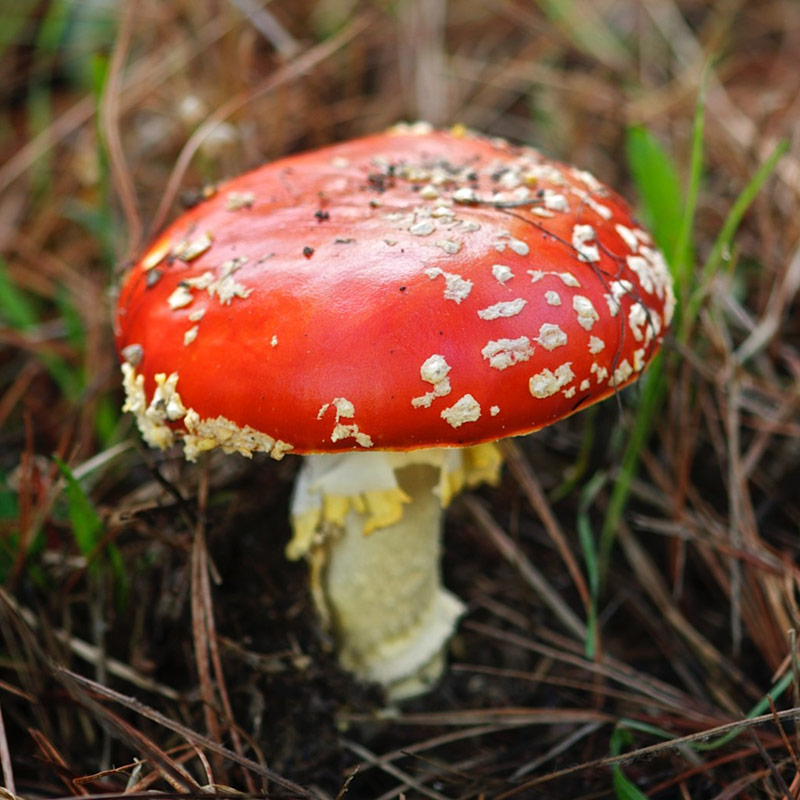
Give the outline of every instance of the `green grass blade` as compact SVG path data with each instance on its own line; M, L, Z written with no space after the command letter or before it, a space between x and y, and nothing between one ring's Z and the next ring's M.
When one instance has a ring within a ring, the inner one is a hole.
M676 735L654 725L629 718L624 717L619 720L618 725L623 727L629 730L641 732L652 736L666 740L676 739Z
M121 553L114 543L105 541L105 527L86 492L67 464L58 455L52 455L64 479L68 514L77 546L79 550L89 563L89 573L96 576L103 575L107 569L113 578L113 590L119 608L125 608L129 594L129 587L124 560Z
M620 800L647 800L647 796L645 795L627 778L619 765L615 764L612 768L612 778L615 796Z
M72 348L81 353L85 347L85 330L83 318L74 303L71 293L65 287L59 287L56 294L55 303L58 309L60 318L64 324L67 340Z
M745 719L751 719L767 712L770 707L770 700L776 701L794 681L794 672L790 669L750 710ZM702 752L715 750L727 744L739 736L745 730L743 728L733 730L709 742L698 742L693 745L694 749Z
M102 522L86 493L65 462L55 454L53 457L66 483L65 491L69 516L76 543L82 555L87 558L92 557L101 543L103 532Z
M12 281L8 273L6 262L0 256L0 321L18 331L32 331L39 323L39 313L35 304L28 295ZM42 351L37 354L39 359L66 395L71 398L77 397L83 387L83 380L79 372L73 369L64 359L52 352Z
M612 779L615 796L620 800L647 800L646 796L627 777L619 764L612 764ZM632 738L627 730L621 727L617 727L612 734L610 741L610 750L613 757L621 754L624 748L630 747L632 743Z
M606 23L601 15L594 12L591 4L583 3L579 5L572 0L538 0L539 5L547 16L570 38L577 47L608 66L620 66L630 59L624 43L615 30Z
M692 156L688 189L684 203L674 163L658 142L644 128L632 128L628 135L627 149L631 170L643 203L645 217L650 221L656 242L669 258L679 298L686 297L690 291L693 256L691 245L694 218L703 166L703 138L705 114L705 75L696 107L692 136ZM632 482L637 472L640 454L651 433L654 421L666 397L663 357L660 353L654 360L640 383L643 388L635 421L621 462L600 535L599 550L600 574L604 578L620 520L626 506Z
M585 654L588 659L594 659L597 627L597 608L601 579L594 534L592 528L589 512L600 490L606 482L606 473L598 472L587 482L580 496L577 520L577 529L586 569L590 600L587 622L587 631L585 645Z
M571 466L564 476L564 480L547 493L551 503L556 503L560 500L573 494L582 482L589 468L596 436L597 413L598 415L599 405L593 405L586 409L583 416L584 424L580 449Z
M687 299L690 288L694 265L694 256L691 242L703 168L704 152L703 148L705 121L705 99L709 66L707 66L702 78L694 118L692 133L692 142L688 185L681 223L674 249L667 252L667 259L671 266L676 285L676 294L679 301L679 314L682 309L682 305Z
M94 429L103 450L114 445L120 440L120 422L122 415L119 404L113 396L105 394L98 398L94 419Z
M680 238L683 216L683 199L677 172L673 161L657 140L643 127L637 126L628 130L626 141L626 150L630 167L641 201L641 208L644 219L660 248L667 253L673 252Z
M26 26L31 24L31 20L35 18L37 9L33 3L24 3L17 0L6 0L6 3L0 4L0 17L4 21L0 31L0 58L2 58L10 46L18 45L23 41L22 36Z
M640 381L642 392L639 405L622 459L601 530L599 548L599 558L601 577L605 575L621 517L626 506L631 486L637 470L641 451L648 439L652 430L654 421L666 395L666 384L663 373L663 354L659 353L653 361L645 374Z
M781 140L777 146L751 179L734 203L728 214L701 273L699 281L690 298L687 310L681 319L680 340L685 343L705 297L716 275L728 259L732 241L746 212L774 170L779 160L789 149L789 140Z
M36 325L38 318L37 310L26 293L19 289L8 274L7 263L0 255L0 319L9 326L17 330L26 330Z
M96 116L96 131L98 147L96 153L99 175L97 186L100 203L90 207L72 204L70 208L76 219L82 222L93 234L96 241L100 243L106 263L111 275L117 262L117 244L123 241L120 223L113 211L115 205L110 162L105 131L101 122L101 108L109 77L110 59L104 54L96 53L91 60L91 87L98 112Z

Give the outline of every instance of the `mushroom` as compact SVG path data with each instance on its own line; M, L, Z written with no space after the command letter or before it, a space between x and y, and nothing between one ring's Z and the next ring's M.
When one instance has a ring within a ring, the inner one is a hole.
M674 298L666 262L622 199L587 172L545 159L539 152L458 128L444 133L419 123L270 163L218 187L162 234L123 279L115 317L117 346L122 358L126 403L148 444L162 449L180 441L189 461L218 446L226 452L304 455L292 503L293 536L286 550L290 559L308 559L315 605L335 636L341 664L361 678L383 684L392 699L422 692L442 674L444 650L464 607L440 580L442 510L461 488L498 480L501 460L494 440L538 430L616 392L637 377L658 349L673 312Z

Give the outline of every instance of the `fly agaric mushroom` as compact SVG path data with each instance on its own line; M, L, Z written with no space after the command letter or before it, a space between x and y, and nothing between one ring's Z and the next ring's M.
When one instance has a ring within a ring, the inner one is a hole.
M536 151L460 129L440 133L421 123L270 163L219 187L162 234L123 280L115 320L127 402L147 443L162 449L179 440L189 461L215 447L249 456L260 451L278 459L288 452L305 455L294 494L289 558L308 558L316 606L335 634L342 665L359 676L383 684L394 699L422 691L441 674L444 649L464 606L440 584L441 511L460 488L497 480L501 461L494 440L537 430L619 390L638 376L660 345L675 304L665 260L622 199L586 172L547 160Z

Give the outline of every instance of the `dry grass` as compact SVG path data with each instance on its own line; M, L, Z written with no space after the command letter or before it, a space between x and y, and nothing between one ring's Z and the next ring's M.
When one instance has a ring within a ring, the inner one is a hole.
M245 794L270 797L387 798L636 797L669 798L800 797L800 676L798 672L800 557L800 158L799 5L793 0L539 0L302 0L4 1L0 8L0 560L0 767L6 796ZM707 63L703 168L688 268L682 276L683 321L666 346L662 395L635 472L623 461L643 389L512 445L503 486L464 497L449 513L446 580L471 608L452 646L452 672L435 693L388 713L375 692L340 673L304 590L304 568L283 560L293 463L213 459L199 468L143 449L119 407L118 373L109 331L113 275L196 186L288 153L384 128L400 118L462 123L530 144L589 169L636 200L624 146L630 125L645 125L689 180L693 119L704 67ZM717 262L713 244L744 187L782 138L790 144ZM607 569L591 555L620 479L630 479L629 502L610 534Z

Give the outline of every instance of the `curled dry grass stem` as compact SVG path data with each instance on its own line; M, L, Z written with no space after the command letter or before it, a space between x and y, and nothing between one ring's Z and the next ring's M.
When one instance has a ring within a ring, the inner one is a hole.
M89 796L89 791L79 784L73 782L73 776L64 757L42 731L30 728L29 734L35 743L40 757L43 762L54 767L60 778L72 795Z

